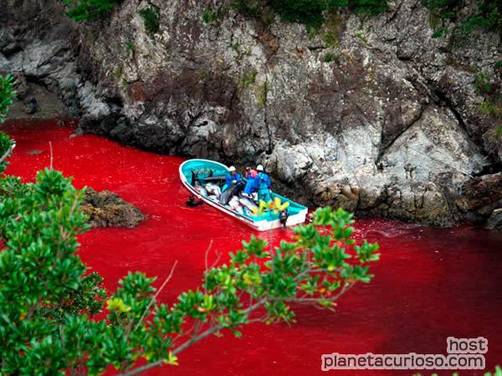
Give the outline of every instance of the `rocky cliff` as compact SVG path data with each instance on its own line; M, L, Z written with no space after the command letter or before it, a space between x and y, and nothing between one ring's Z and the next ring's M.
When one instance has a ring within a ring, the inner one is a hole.
M485 96L479 85L489 81L491 90L500 93L501 69L500 35L478 31L460 39L453 34L435 38L430 12L417 0L389 1L390 9L379 17L365 18L343 13L331 16L322 28L309 34L303 25L283 22L278 18L266 24L262 20L246 18L230 9L207 18L207 11L214 8L216 1L174 0L124 0L109 19L85 25L72 24L63 14L64 10L54 1L4 0L9 4L0 12L0 71L16 71L19 77L60 95L70 112L81 116L82 130L103 134L125 143L160 152L212 158L235 163L264 163L273 176L313 204L334 204L359 212L447 226L461 220L485 218L502 203L501 179L502 143L496 129L500 121L500 95ZM147 29L140 10L152 7L158 14L158 30ZM476 187L485 187L476 194Z

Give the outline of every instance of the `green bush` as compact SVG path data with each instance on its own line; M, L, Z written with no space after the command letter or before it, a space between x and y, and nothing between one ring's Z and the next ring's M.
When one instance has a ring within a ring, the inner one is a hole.
M264 8L264 4L263 0L234 0L231 2L231 6L240 13L247 17L253 17L257 18L260 17Z
M9 136L2 132L0 132L0 174L4 172L7 166L7 162L6 160L12 151L13 147L13 142L11 138Z
M268 1L262 0L254 0L250 1L242 0L233 0L232 7L247 17L263 18L263 14L270 9L281 17L284 21L301 23L306 25L310 28L317 28L321 26L326 19L327 14L338 9L348 8L359 14L375 15L384 12L387 8L387 0L272 0Z
M16 94L14 90L14 80L12 75L8 74L9 75L0 75L0 123L4 122L8 113L10 107L13 102L14 98Z
M146 31L151 35L155 34L159 31L160 27L160 13L158 8L154 6L150 6L142 9L138 12L143 19L143 20Z
M241 82L241 86L246 88L250 86L255 83L257 74L257 71L254 69L247 71L242 75L240 82Z
M479 94L484 95L488 95L492 93L495 89L495 85L491 83L491 81L489 77L483 72L480 72L475 75L475 79L474 84Z
M388 9L388 5L386 0L349 0L349 8L353 10L357 14L373 16L380 14L384 12Z
M325 63L329 63L335 61L337 57L338 56L334 53L332 52L328 52L324 55L323 60Z
M203 11L202 18L203 22L206 24L211 24L216 22L219 18L218 12L214 10L211 8L207 8Z
M68 8L67 15L71 18L77 22L82 22L93 21L103 17L109 15L117 4L118 4L123 0L63 0L63 2Z
M323 0L271 0L271 5L272 9L281 16L282 19L289 22L297 22L316 27L321 25L324 20L324 13L336 6L329 1Z
M440 19L458 22L458 27L456 31L464 35L469 35L473 30L480 29L496 32L502 35L502 0L475 0L473 5L466 14L464 6L466 4L461 0L423 0L423 4L428 8L434 16Z

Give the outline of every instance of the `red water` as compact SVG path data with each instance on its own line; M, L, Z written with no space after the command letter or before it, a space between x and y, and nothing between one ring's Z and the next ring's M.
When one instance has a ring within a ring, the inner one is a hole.
M244 336L239 340L228 334L221 338L210 338L195 345L180 356L180 366L158 369L150 373L157 375L266 375L283 376L320 374L320 356L324 353L409 353L446 353L446 337L488 337L487 366L502 364L502 235L470 227L451 229L432 229L392 221L363 219L357 222L357 235L381 243L382 259L373 269L375 277L371 284L357 286L340 301L336 314L307 307L297 307L297 324L293 326L281 325L269 326L254 324L244 329ZM143 271L163 281L176 259L178 263L174 277L160 298L171 302L182 290L198 286L204 266L204 256L210 242L212 259L220 252L224 257L253 233L248 227L208 207L186 208L184 203L188 195L178 180L178 168L181 158L158 155L119 145L106 139L90 135L72 137L72 128L58 126L55 122L19 123L4 127L18 142L8 172L32 181L36 171L50 164L49 142L52 143L54 167L73 177L76 187L90 186L98 190L113 190L148 214L148 220L135 229L104 229L92 230L81 237L80 255L91 268L104 276L107 288L114 289L117 281L129 271ZM371 374L412 374L412 371L336 371L336 375ZM273 243L288 234L280 230L260 235ZM483 372L464 371L461 375L475 375Z

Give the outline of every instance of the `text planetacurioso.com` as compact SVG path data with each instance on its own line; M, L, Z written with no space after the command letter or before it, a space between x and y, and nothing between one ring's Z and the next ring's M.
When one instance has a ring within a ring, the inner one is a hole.
M321 369L324 371L344 369L425 369L437 370L442 369L448 370L469 369L477 369L481 370L485 369L485 357L481 354L450 354L446 355L438 354L418 354L414 353L404 354L375 354L371 353L361 354L345 354L334 353L330 354L323 354L321 358Z

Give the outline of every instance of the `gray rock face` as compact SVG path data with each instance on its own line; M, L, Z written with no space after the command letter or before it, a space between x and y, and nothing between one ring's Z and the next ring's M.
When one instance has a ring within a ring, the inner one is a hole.
M495 64L500 58L499 35L477 32L462 46L452 46L452 38L433 38L428 12L418 0L390 1L390 11L379 17L366 20L353 16L335 17L315 36L309 36L302 25L282 23L278 18L269 27L230 12L208 26L202 20L203 11L212 4L206 1L172 1L150 0L160 11L160 32L154 35L148 34L138 11L147 6L146 2L124 0L111 19L98 24L77 27L78 44L71 37L38 39L30 38L23 46L14 38L6 38L0 49L0 67L21 67L26 75L41 77L56 86L64 99L77 105L82 115L81 126L84 130L107 135L123 142L156 151L245 163L264 163L273 176L313 205L332 204L367 214L374 214L438 225L448 225L471 216L458 202L464 186L478 175L499 171L502 163L502 142L496 136L496 117L479 110L485 98L476 91L475 76L481 71L500 84L500 74ZM78 52L64 47L71 43L79 46Z
M491 230L495 229L499 231L502 231L502 208L499 208L494 210L490 216L487 221L486 228Z

